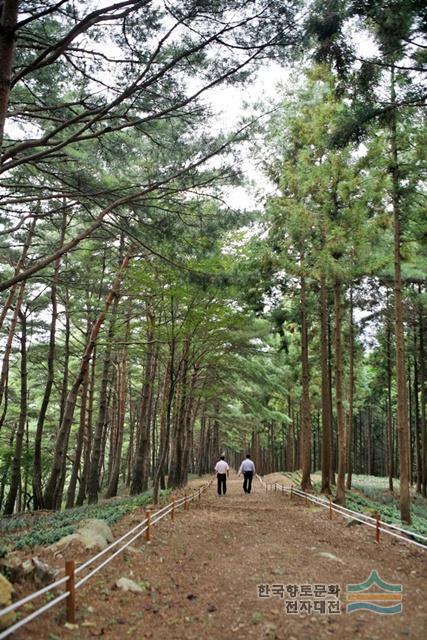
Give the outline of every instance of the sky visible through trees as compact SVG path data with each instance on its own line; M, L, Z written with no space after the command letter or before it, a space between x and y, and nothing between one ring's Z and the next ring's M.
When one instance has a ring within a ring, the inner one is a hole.
M426 294L426 8L417 0L203 1L198 0L101 2L5 0L1 6L0 55L0 506L5 515L31 510L68 508L127 493L135 494L183 486L191 474L211 473L215 459L224 452L234 464L250 449L260 473L300 470L303 490L322 491L345 505L354 474L385 476L398 501L401 521L412 524L412 501L427 497L426 368L427 299Z

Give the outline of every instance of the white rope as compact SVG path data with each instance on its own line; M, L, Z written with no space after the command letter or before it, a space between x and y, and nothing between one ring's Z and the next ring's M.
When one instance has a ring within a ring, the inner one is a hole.
M409 539L403 536L397 534L382 527L381 525L386 524L379 519L378 530L390 535L393 537L397 538L426 550L425 545ZM361 522L363 524L372 528L377 529L377 525L363 520L352 515L341 514L343 517Z
M355 511L338 504L333 504L331 509L344 516L346 512L358 518L363 518L363 522L367 524L374 523L370 526L376 526L376 518ZM396 530L408 536L415 536L427 541L426 537L420 534L402 528L396 525L393 525L382 520L380 520L382 525ZM293 487L293 492L298 495L306 497L312 501L327 507L329 506L328 502ZM393 532L387 530L386 532L393 536ZM420 546L425 548L425 544ZM406 539L407 538L400 538L406 540Z
M2 632L0 632L0 640L2 640L43 613L63 600L68 597L69 593L68 590L43 606L19 621Z
M105 566L124 550L135 540L147 530L148 526L147 526L136 534L124 545L115 551L112 555L108 557L96 567L93 569L85 576L76 583L75 587L76 589L83 585L86 581L94 575L102 568Z
M138 524L119 538L113 542L104 549L94 556L90 558L78 567L76 568L75 573L79 573L83 570L108 552L129 536L131 535L141 527L143 527L147 522L147 518L146 518ZM161 512L169 507L171 503L169 503L159 510L154 513L161 513ZM186 500L183 498L175 502L177 504L181 501Z
M425 545L414 540L409 539L401 535L394 533L394 532L387 529L383 529L380 525L379 529L385 533L386 533L396 538L400 539L418 547L422 548L425 552L427 550L426 545ZM386 523L382 523L382 521L381 520L381 524L388 524ZM411 534L412 536L412 531Z
M362 517L367 521L376 522L376 518L373 518L373 517L366 514L360 513L338 504L334 504L334 507L341 512L345 512L353 514L356 514Z
M52 583L33 593L26 596L20 600L9 605L5 608L0 611L0 617L1 617L36 598L64 583L68 580L67 576L65 576Z
M326 508L330 508L337 513L348 519L353 519L373 528L377 528L376 519L370 516L356 512L340 505L333 504L325 500L307 493L293 486L290 488L283 485L279 485L286 491L294 493L300 497L306 498L312 502L320 505ZM425 536L399 527L380 520L379 530L387 534L423 549L427 550L427 546L409 538L411 536L417 536L424 540L427 540ZM404 534L400 535L383 527L390 527Z
M83 585L84 583L123 551L133 542L145 532L149 528L147 523L142 530L137 533L121 547L115 551L112 555L107 558L100 564L89 572L86 576L76 583L75 587L76 589ZM150 520L150 524L154 524L170 513L174 507L174 503L172 502L167 505L163 508L155 513ZM192 494L191 496L185 496L175 501L175 508L178 508L187 501L193 500L196 494ZM129 532L135 531L141 524ZM148 523L148 518L143 522ZM93 563L93 558L89 564ZM87 567L89 563L85 563Z
M100 564L89 572L86 576L76 583L75 588L79 588L96 573L123 551L147 530L148 526L148 518L146 518L109 545L104 549L77 567L74 573L77 574L86 568L137 531L135 535ZM150 524L155 524L171 513L173 509L180 508L184 503L193 501L197 497L201 496L211 485L211 482L208 483L191 494L182 497L166 505L154 513L150 520ZM0 633L0 640L7 637L12 633L66 598L70 592L65 592L38 609L12 626ZM65 583L69 578L65 575L64 577L23 598L18 601L13 603L0 611L0 617L5 615L60 585Z
M154 524L161 521L161 520L172 512L173 508L174 507L170 507L170 509L162 514L161 514L158 518L156 513L156 515L152 520L152 524Z
M405 530L393 524L384 522L387 526L388 527L395 529L399 531L405 531L410 535L414 536L423 540L427 541L427 537L421 534L409 530Z
M75 574L79 573L98 559L104 555L109 551L116 546L134 532L141 527L148 521L145 519L130 530L98 553L94 556L90 558L82 564L77 567L75 571Z

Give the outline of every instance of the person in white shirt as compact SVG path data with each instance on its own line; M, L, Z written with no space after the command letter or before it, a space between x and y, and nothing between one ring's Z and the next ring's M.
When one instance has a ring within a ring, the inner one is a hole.
M239 476L243 473L244 477L243 488L244 492L250 494L252 485L252 479L255 473L255 466L253 462L250 458L250 454L246 454L246 458L241 464L238 474Z
M221 495L221 488L224 496L226 493L226 479L229 474L229 466L225 460L225 457L222 455L217 463L216 462L215 470L217 474L217 487L218 495Z

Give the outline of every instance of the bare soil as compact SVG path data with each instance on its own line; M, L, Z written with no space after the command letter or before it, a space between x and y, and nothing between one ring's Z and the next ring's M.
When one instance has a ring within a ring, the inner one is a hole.
M427 637L427 614L424 595L427 572L427 552L386 536L376 545L373 530L364 526L346 526L346 521L336 514L331 522L326 510L274 491L267 493L256 480L250 496L243 493L241 480L234 473L229 480L227 496L217 497L214 484L198 504L193 503L189 511L178 511L175 521L166 518L153 528L153 540L147 544L142 538L90 580L77 593L77 628L65 629L62 603L17 633L15 639L73 640L100 637L110 640L124 638L164 640L237 640L249 638L279 640L350 638L375 640L408 638L420 640ZM374 568L385 582L403 585L403 612L395 615L381 615L370 612L346 613L346 585L365 581ZM340 585L338 613L295 614L286 612L286 602L292 599L289 590L282 599L280 585L309 585L334 585ZM121 592L113 587L119 577L132 578L144 588L141 594ZM136 524L143 516L143 510L137 509L114 527L115 537ZM276 585L276 595L260 599L258 585ZM50 563L60 561L39 550L38 555ZM201 486L204 480L190 482L193 489ZM81 562L86 555L82 552L76 559ZM333 555L328 557L319 555L325 552Z

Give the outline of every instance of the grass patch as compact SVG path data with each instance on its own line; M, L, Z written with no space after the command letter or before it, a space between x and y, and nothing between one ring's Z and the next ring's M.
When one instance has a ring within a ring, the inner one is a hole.
M300 485L302 480L302 476L301 472L297 471L292 471L294 472L284 472L283 475L284 475L295 485Z
M360 475L355 475L352 482L353 488L361 492L369 499L384 505L393 506L397 506L398 499L396 495L390 492L388 486L388 478L384 477L379 477ZM411 507L413 515L419 518L427 519L427 500L418 494L411 490ZM399 492L399 480L394 478L393 482L395 490Z
M419 503L411 504L412 518L413 521L411 525L406 524L402 525L398 500L398 496L391 494L388 490L388 482L387 478L378 478L367 476L356 476L353 483L354 490L346 491L346 504L347 508L359 513L372 516L375 511L380 514L381 520L387 523L399 526L407 530L423 535L427 535L427 519L426 515L427 505ZM320 493L321 483L316 480L313 484L313 493Z
M384 504L361 495L352 491L346 491L347 503L347 507L355 511L371 515L373 511L378 511L383 521L393 525L401 526L400 511L397 505L397 500L395 499L393 504ZM423 535L427 535L427 520L423 517L416 514L412 508L412 519L413 521L411 525L404 524L403 528Z
M37 545L47 545L52 544L67 535L74 533L81 521L91 518L101 519L111 525L118 521L135 508L145 506L151 502L151 491L136 496L119 498L92 505L87 505L40 516L35 520L34 515L30 518L25 516L5 519L0 519L0 533L4 538L10 550L31 548ZM169 495L169 491L163 491L159 494L164 497Z
M375 512L379 513L382 520L386 523L397 525L409 531L423 535L427 535L427 501L417 494L413 493L411 503L412 525L402 525L401 521L398 496L390 492L388 488L388 478L362 475L353 475L353 490L346 492L346 507L361 514L371 515ZM282 472L293 484L300 486L302 477L300 471ZM321 482L314 479L312 493L320 494ZM395 490L399 489L399 480L394 480Z

